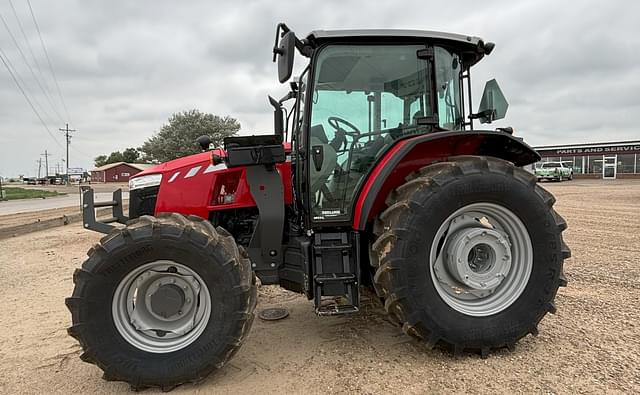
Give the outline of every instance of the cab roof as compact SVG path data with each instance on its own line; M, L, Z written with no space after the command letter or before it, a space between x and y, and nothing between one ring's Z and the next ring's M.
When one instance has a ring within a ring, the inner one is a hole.
M381 41L427 41L448 46L453 47L461 51L468 67L481 60L484 55L488 55L495 45L491 43L487 43L479 37L459 34L424 30L392 29L348 29L344 30L315 30L309 33L306 38L307 42L316 47L326 43L337 42L363 42L372 41L378 39Z

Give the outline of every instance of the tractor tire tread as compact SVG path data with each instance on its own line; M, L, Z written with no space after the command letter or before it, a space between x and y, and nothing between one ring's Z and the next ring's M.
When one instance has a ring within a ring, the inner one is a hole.
M422 323L419 331L416 323L407 318L414 313L403 306L410 306L402 302L404 298L398 291L403 288L401 276L393 274L396 269L392 260L387 254L398 236L398 227L403 227L403 218L412 215L412 211L419 208L430 196L438 193L439 189L463 176L485 172L509 175L532 190L550 211L559 232L566 230L566 221L552 208L555 202L553 195L538 185L536 176L515 166L510 162L491 157L469 156L450 157L447 162L435 163L424 167L406 177L407 182L393 190L386 199L387 208L379 216L374 225L375 240L372 245L373 252L377 257L373 282L378 295L384 299L384 307L391 319L400 323L404 332L413 337L426 342L427 347L432 348L438 345L450 350L456 355L466 352L477 352L485 359L493 350L504 348L513 349L518 340L529 334L537 335L537 326L544 314L540 315L535 323L530 329L511 338L505 338L502 344L469 348L466 344L452 342L436 330L427 328ZM559 235L562 245L562 260L571 256L570 250ZM566 286L567 280L562 271L558 278L558 286ZM555 313L556 307L552 300L545 306L548 312ZM418 231L416 229L402 229L401 233Z
M75 286L72 296L66 299L65 303L72 315L72 325L67 330L68 334L78 341L83 351L80 357L83 361L96 365L104 371L103 378L108 381L125 381L136 391L154 387L164 391L168 391L182 384L202 381L210 374L224 365L237 350L246 338L254 319L254 311L257 301L256 279L245 251L238 248L229 233L213 227L210 222L195 216L185 216L175 213L162 213L156 217L144 216L128 222L127 227L114 230L104 237L88 251L88 258L74 274L73 279ZM229 270L235 270L238 284L235 289L239 295L243 295L246 300L238 310L233 313L238 334L232 337L228 337L219 358L213 358L204 368L171 382L158 378L157 382L141 382L139 377L127 377L117 373L108 365L97 358L94 350L87 342L88 325L83 320L83 311L90 302L84 293L87 283L102 275L96 271L99 264L107 259L108 252L127 247L134 239L134 234L142 234L152 239L156 233L162 235L171 235L185 238L197 245L202 245L202 240L206 239L205 248L219 248L219 242L234 265ZM166 234L163 230L170 230Z

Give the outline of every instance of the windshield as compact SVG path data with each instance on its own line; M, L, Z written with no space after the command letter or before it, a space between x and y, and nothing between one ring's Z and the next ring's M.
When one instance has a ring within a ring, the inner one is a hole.
M399 138L410 135L432 132L434 127L428 124L437 118L440 127L450 129L462 129L462 113L460 109L460 66L456 56L441 48L435 50L438 90L432 88L431 67L427 61L417 57L417 51L425 49L424 45L335 45L324 48L318 56L314 72L311 108L309 139L313 162L310 166L310 190L314 221L329 220L335 221L348 219L354 196L360 184L381 155Z
M544 163L542 166L542 168L552 168L561 167L561 164L559 163L550 162L548 163Z

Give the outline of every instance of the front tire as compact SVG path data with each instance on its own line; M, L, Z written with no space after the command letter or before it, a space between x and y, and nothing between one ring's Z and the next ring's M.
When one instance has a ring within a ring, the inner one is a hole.
M376 258L371 261L378 265L374 279L376 289L385 300L385 308L402 326L406 333L424 340L431 347L440 345L457 353L467 350L487 355L491 349L506 347L512 348L521 337L537 333L537 325L547 312L555 313L554 300L558 287L566 284L562 269L564 259L571 255L560 234L567 224L552 208L555 198L536 184L536 177L508 162L494 158L465 156L428 166L408 178L407 182L392 192L387 200L388 207L381 215L374 229L378 236L373 246Z
M200 381L213 371L223 366L241 346L251 327L256 300L255 278L246 254L237 247L231 235L221 228L216 229L208 222L198 217L185 217L178 214L162 214L157 217L143 216L131 222L125 228L111 232L88 252L89 257L74 274L75 287L72 296L65 301L72 314L72 325L67 332L78 340L83 349L82 360L96 365L102 369L106 380L128 382L134 390L155 386L167 391L183 383Z

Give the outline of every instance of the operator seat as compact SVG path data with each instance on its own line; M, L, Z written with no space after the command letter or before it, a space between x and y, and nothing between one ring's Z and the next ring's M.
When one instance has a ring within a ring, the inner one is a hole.
M312 159L310 162L311 182L311 192L314 194L323 188L327 183L329 178L336 168L337 162L337 154L335 149L330 145L323 126L320 124L311 127L310 134L310 143L311 147L319 145L323 146L323 160L321 168L318 172L316 169Z

